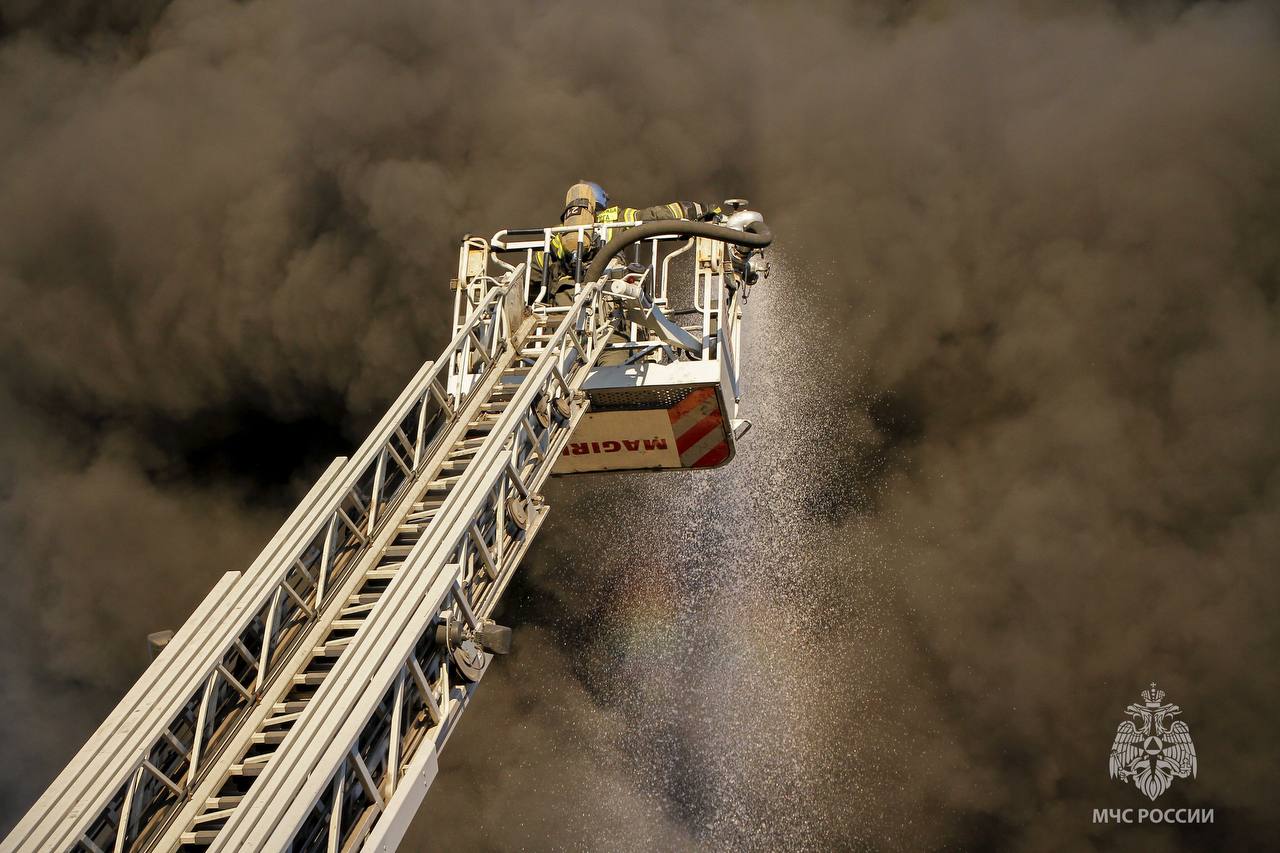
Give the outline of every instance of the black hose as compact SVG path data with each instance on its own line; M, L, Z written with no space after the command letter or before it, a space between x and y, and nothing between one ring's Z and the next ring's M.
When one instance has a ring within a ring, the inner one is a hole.
M583 279L586 283L595 281L603 275L609 262L629 246L640 241L654 237L675 236L691 237L696 236L713 238L728 243L753 249L766 247L771 244L773 237L771 230L762 222L749 223L746 231L700 222L684 220L660 220L646 223L624 230L608 242L593 259Z

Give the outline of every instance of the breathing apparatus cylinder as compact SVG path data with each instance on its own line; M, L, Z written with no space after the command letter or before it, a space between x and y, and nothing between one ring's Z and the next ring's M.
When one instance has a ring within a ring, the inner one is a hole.
M562 216L562 225L589 226L595 223L596 206L593 188L585 182L579 182L570 187L566 195L564 212ZM561 237L565 250L572 254L579 250L578 234L574 232L565 232Z

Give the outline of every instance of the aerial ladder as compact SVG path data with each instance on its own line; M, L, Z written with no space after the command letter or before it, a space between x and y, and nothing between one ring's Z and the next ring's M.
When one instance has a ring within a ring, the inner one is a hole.
M437 759L495 654L509 651L511 631L492 620L497 604L549 511L540 491L551 474L719 467L729 461L748 423L737 416L743 310L752 285L766 272L761 253L772 238L761 217L741 204L719 224L687 222L615 223L500 232L491 238L464 237L454 287L453 337L439 359L424 364L353 456L334 460L247 571L225 573L178 631L151 635L155 657L137 682L1 845L0 851L316 851L395 850L437 772ZM593 251L575 259L569 286L536 260L566 230Z

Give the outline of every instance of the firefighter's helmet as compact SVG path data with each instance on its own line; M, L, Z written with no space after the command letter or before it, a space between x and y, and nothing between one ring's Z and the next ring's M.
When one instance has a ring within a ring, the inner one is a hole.
M579 181L582 185L589 189L596 211L602 210L608 207L609 197L607 193L601 185L595 182L589 181Z

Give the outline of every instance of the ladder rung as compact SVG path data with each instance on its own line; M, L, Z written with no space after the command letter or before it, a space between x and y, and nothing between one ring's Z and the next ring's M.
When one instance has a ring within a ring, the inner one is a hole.
M198 831L190 831L182 833L180 837L181 843L185 845L209 846L216 840L219 830L200 830Z
M237 776L259 776L265 768L265 765L261 763L255 763L251 764L247 763L239 763L231 765L230 771L230 775Z
M435 509L416 512L406 517L406 521L418 522L422 525L432 520L439 511Z
M224 820L233 814L234 809L229 808L205 813L196 816L192 822L193 824L208 823L216 821Z
M256 732L252 735L251 742L257 744L280 744L289 732L285 729L280 731L260 732Z
M243 795L230 795L206 798L205 809L221 809L236 806L243 800Z
M358 630L365 622L365 618L356 618L354 619L336 619L332 624L333 630Z
M316 686L322 684L327 675L327 671L321 671L319 672L306 672L293 675L293 684L301 686Z
M312 649L312 657L320 657L327 658L340 656L347 646L352 638L348 637L329 641Z
M276 716L266 718L263 723L263 727L267 727L277 725L291 724L301 717L302 711Z
M302 701L295 701L288 701L275 703L272 707L272 714L284 714L298 712L305 710L307 703Z

